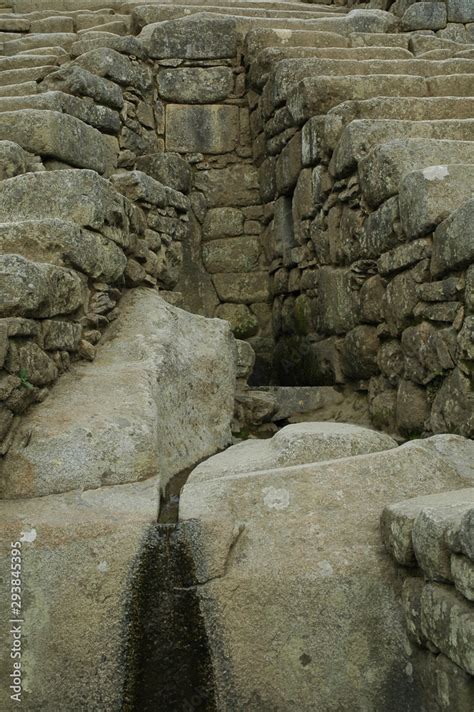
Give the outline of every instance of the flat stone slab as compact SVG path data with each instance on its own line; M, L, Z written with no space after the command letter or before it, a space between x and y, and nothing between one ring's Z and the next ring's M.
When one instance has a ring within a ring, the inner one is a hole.
M76 489L85 489L132 482L158 476L163 488L171 477L226 446L230 439L230 424L233 412L236 369L233 338L228 323L192 315L168 304L153 290L136 290L127 294L121 301L121 315L109 330L93 364L80 363L62 377L45 403L31 409L23 419L3 464L0 477L2 498L13 498L53 494Z

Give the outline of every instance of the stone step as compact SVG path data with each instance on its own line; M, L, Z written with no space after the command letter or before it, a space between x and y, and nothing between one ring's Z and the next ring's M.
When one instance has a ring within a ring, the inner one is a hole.
M331 109L326 116L324 123L324 143L329 151L334 149L345 126L356 119L397 119L401 116L404 120L413 121L455 119L469 119L474 116L474 97L449 97L377 97L373 99L346 101Z
M78 42L73 43L70 49L70 56L75 58L91 50L103 47L113 49L123 54L132 55L139 58L145 59L147 55L145 49L138 39L130 35L124 36L113 35L109 33L97 32L93 34L89 32L82 36Z
M306 59L310 58L344 60L394 60L413 59L413 55L408 50L401 48L364 47L348 48L339 47L325 48L291 47L293 48L267 48L259 52L252 63L249 73L250 85L258 89L263 87L273 66L283 59Z
M31 23L29 19L12 16L8 16L0 15L0 32L13 32L17 33L28 32L30 31Z
M424 138L441 140L472 141L474 137L474 119L429 121L385 120L355 120L348 125L342 133L337 147L332 157L330 165L330 172L334 177L339 178L349 175L355 170L358 164L374 147L396 139Z
M97 106L88 99L84 100L78 97L59 91L52 91L22 96L0 97L0 113L29 109L48 110L69 114L104 133L116 135L122 126L119 113L105 106Z
M79 29L77 33L79 37L86 33L97 31L106 32L121 36L126 35L130 32L129 24L121 21L114 21L107 23L99 24L86 29L80 30Z
M432 50L445 49L456 49L460 51L466 49L466 45L462 43L456 42L436 36L431 35L412 34L408 35L408 48L416 55Z
M80 0L81 11L89 10L118 9L125 4L122 0ZM12 4L16 13L21 14L44 10L44 0L13 0ZM70 11L77 10L77 0L48 0L48 10L58 10L62 11L66 10Z
M48 263L59 267L74 268L94 279L101 279L109 283L114 282L122 276L126 266L126 258L123 250L112 241L95 232L79 227L75 223L57 219L44 219L42 220L22 221L0 224L0 247L3 254L10 253L20 255L27 259L37 263Z
M349 40L352 46L366 46L399 47L410 50L409 45L411 35L406 33L395 34L391 33L360 32L354 32L349 35Z
M385 200L398 192L401 180L408 172L432 166L437 166L445 164L460 163L472 165L474 161L474 141L435 140L419 138L398 140L391 141L376 147L364 158L359 163L358 169L360 185L365 199L370 207L375 208Z
M14 84L20 84L26 82L41 80L53 71L57 69L57 65L48 65L44 66L40 66L17 69L6 70L0 71L0 86L6 86Z
M382 17L372 13L368 15L360 14L364 11L352 11L344 16L323 17L316 19L272 18L260 18L234 14L239 32L244 33L256 27L271 28L285 30L307 30L333 32L348 35L353 32L367 30L367 31L382 32L390 30L396 23L393 16L384 12ZM150 6L145 6L134 11L133 15L132 30L137 33L146 26L160 22L161 15ZM205 10L207 13L191 13L215 15L219 17L228 17L228 14Z
M276 48L280 47L284 48L297 47L322 48L327 47L349 47L349 39L342 35L336 33L324 32L296 30L288 30L284 32L277 30L259 28L249 30L245 38L244 52L244 56L247 63L251 63L259 52L267 48Z
M42 67L58 63L58 57L54 55L39 53L38 54L20 55L16 55L9 57L0 57L0 71Z
M373 75L343 77L339 76L325 76L302 80L290 93L287 100L287 105L293 118L298 124L302 124L313 116L324 114L337 105L350 100L361 100L379 97L429 97L474 96L474 74L458 75L446 75L435 77L388 75L377 74Z
M140 30L145 24L176 19L203 12L224 15L231 15L236 17L282 19L305 21L322 18L334 15L326 10L308 10L308 6L302 5L299 10L257 8L238 3L229 6L221 5L218 1L210 4L189 5L185 4L174 5L158 5L146 6L146 11L139 11L134 14L134 27L141 26Z
M117 153L107 139L102 136L100 132L74 117L57 111L25 109L18 111L13 111L0 113L0 140L9 140L17 143L26 150L36 155L61 161L74 167L91 169L101 174L109 175L116 165Z
M21 96L33 94L38 92L39 88L38 84L34 81L28 81L23 83L3 86L0 86L0 97L8 97Z
M378 75L430 76L470 74L474 73L474 64L471 60L463 59L439 61L419 60L363 60L355 62L349 60L311 59L286 59L278 63L268 82L268 91L275 106L282 103L295 85L303 79L314 76Z
M26 35L19 39L5 42L3 46L3 55L13 55L26 50L52 46L57 46L65 48L69 48L73 42L77 40L77 35L74 33L49 33L44 34L34 34Z
M187 6L216 6L224 8L232 8L238 6L251 9L282 10L300 12L325 12L339 14L346 14L348 10L344 7L323 3L305 4L300 2L281 0L183 0L177 3L173 0L153 0L146 3L149 6L157 5L162 6ZM136 8L145 5L141 0L129 0L123 8L131 12Z

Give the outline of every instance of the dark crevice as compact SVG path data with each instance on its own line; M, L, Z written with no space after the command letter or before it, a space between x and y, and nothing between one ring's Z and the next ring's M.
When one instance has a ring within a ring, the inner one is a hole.
M200 608L194 564L186 541L185 524L155 524L144 545L134 578L134 591L130 605L129 631L127 637L126 667L127 671L122 712L214 712L216 708L213 673L204 620Z

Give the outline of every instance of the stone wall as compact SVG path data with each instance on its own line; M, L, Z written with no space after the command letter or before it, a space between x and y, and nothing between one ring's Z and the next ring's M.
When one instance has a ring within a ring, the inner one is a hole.
M318 47L271 47L257 51L258 29L247 35L246 55L249 66L251 117L255 159L259 169L266 226L262 238L271 276L276 380L284 385L335 385L367 394L373 425L407 437L432 432L452 432L473 436L473 396L471 392L473 307L472 170L472 99L462 97L470 92L470 64L456 46L450 50L451 59L426 61L423 55L431 38L423 34L350 34L339 37L339 44L320 35Z
M474 657L472 607L474 599L474 556L473 543L474 511L471 488L445 494L420 497L387 507L382 515L382 527L386 548L403 569L404 580L402 596L406 626L413 649L413 674L423 693L423 708L432 712L449 711L470 712L474 696Z
M154 7L135 10L133 23L138 30L144 25L139 37L154 62L154 73L159 99L163 108L164 151L179 154L190 166L191 200L193 214L190 238L185 246L183 274L177 288L183 295L183 305L196 313L228 319L237 338L249 340L257 352L256 377L268 381L272 347L271 314L266 260L261 247L262 214L257 171L253 165L244 69L241 60L241 38L234 18L197 13L188 18L154 23ZM162 18L163 7L157 10Z
M188 165L177 156L163 154L163 109L158 101L153 69L141 44L132 36L75 34L99 21L97 15L79 14L58 19L63 33L40 34L42 18L0 20L0 27L23 31L4 35L0 95L0 152L2 159L0 191L0 293L0 452L7 453L12 425L31 403L43 401L55 380L78 358L93 360L103 329L117 317L119 297L128 289L140 286L172 290L179 280L183 256L182 243L189 232ZM25 82L24 71L33 79ZM47 19L50 32L55 29Z

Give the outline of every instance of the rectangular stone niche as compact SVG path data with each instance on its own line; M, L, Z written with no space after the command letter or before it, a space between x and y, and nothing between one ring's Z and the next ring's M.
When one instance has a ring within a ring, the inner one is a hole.
M166 124L167 128L166 141L166 150L181 153L190 153L197 152L207 154L219 154L233 151L237 147L239 139L239 108L235 106L219 105L204 105L200 106L188 105L169 104L166 109Z

